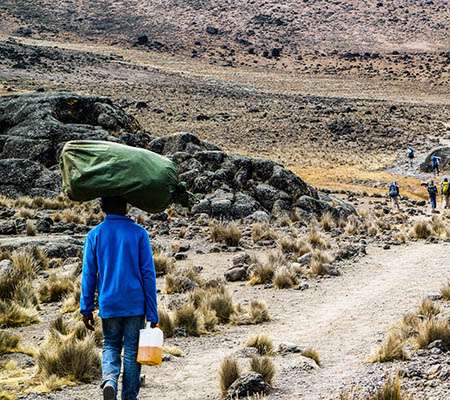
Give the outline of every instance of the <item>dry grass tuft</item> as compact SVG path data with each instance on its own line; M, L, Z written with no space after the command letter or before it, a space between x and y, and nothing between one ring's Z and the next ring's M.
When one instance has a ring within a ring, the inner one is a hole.
M369 359L369 362L375 363L376 362L388 362L396 360L407 360L408 356L404 349L404 344L402 336L398 334L391 332L387 338L384 342Z
M75 335L51 334L44 345L41 348L37 357L38 373L42 378L47 378L53 375L58 377L87 383L97 379L100 375L100 358L97 352L93 335L86 335L83 339L78 339Z
M185 304L175 310L174 318L176 327L185 329L187 335L192 336L200 336L204 331L204 324L203 317L200 312L196 310L192 304Z
M0 326L9 327L14 327L25 326L30 325L39 321L38 312L34 309L25 307L13 302L8 301L0 300Z
M450 300L450 280L446 285L441 288L440 292L442 296L442 298L448 301Z
M273 281L274 286L278 289L286 289L291 288L297 284L298 282L296 276L292 272L292 271L287 268L282 268L276 272L274 276Z
M309 231L307 237L308 242L310 243L313 248L322 249L326 249L330 247L330 244L324 236L314 227L312 227Z
M208 296L206 302L207 306L216 313L216 315L220 323L227 323L230 321L230 317L234 311L234 306L232 298L228 291L224 290L220 290L216 291L212 291Z
M226 224L218 221L211 221L209 224L210 233L210 237L213 242L225 242L229 246L238 246L242 235L240 229L236 223L230 223Z
M432 227L429 222L428 222L424 220L420 220L422 221L417 221L413 226L411 232L411 236L417 239L425 239L429 238L432 234Z
M328 232L329 231L333 229L336 225L336 222L333 216L330 212L326 212L321 218L319 222L319 223L323 230Z
M8 332L4 330L0 330L0 355L6 354L7 353L14 352L17 348L20 341L20 337L16 335Z
M271 317L267 306L264 301L257 300L253 300L247 308L239 304L235 307L235 311L231 317L231 322L236 325L244 325L259 324L265 322L270 321Z
M419 325L418 332L416 339L416 343L418 348L424 348L436 340L442 340L444 346L448 348L450 345L450 327L448 321L440 320L434 318L424 321Z
M312 255L310 266L310 275L314 277L316 276L325 275L329 274L330 272L329 266L333 259L327 253L320 250L315 250Z
M29 236L35 236L37 232L35 224L32 221L28 220L26 224L26 235Z
M80 283L76 282L74 285L74 288L72 292L64 298L61 311L64 313L69 313L77 311L79 308L80 303L81 291Z
M72 279L68 277L59 277L53 274L46 280L46 281L42 283L39 289L40 300L45 303L61 301L65 296L74 291L75 287Z
M250 366L252 371L256 372L262 375L264 380L267 384L271 385L276 372L275 366L272 360L266 356L261 357L253 357L250 362Z
M277 234L271 227L268 223L256 223L252 225L251 234L253 242L256 243L263 240L276 240L278 236Z
M231 385L240 377L241 373L238 362L234 358L228 357L221 362L219 369L219 384L222 395L225 397Z
M168 256L155 248L153 253L154 265L155 263L156 276L162 276L168 273L174 272L173 271L175 266L175 262L174 258Z
M250 285L254 285L270 283L274 277L275 269L275 264L269 262L265 263L257 263L253 268L248 282Z
M178 269L176 273L170 273L165 276L165 290L167 294L179 293L183 293L187 291L192 290L197 287L202 285L203 283L199 274L193 266L189 266L181 269Z
M268 335L264 334L257 334L250 337L249 337L246 343L246 346L256 348L259 354L262 355L272 354L273 350L273 344L272 340Z
M168 310L161 308L158 310L159 320L159 325L164 334L165 337L172 337L174 334L174 323L172 318Z
M322 365L321 364L319 352L311 348L309 348L305 350L302 353L303 356L311 359L315 361L318 366Z
M417 311L417 313L419 317L423 317L429 319L433 318L441 312L441 309L438 304L434 303L432 300L428 299L424 299L420 305Z
M215 310L206 305L204 305L199 308L199 312L200 312L203 318L204 328L209 332L210 332L214 331L218 323L220 322Z

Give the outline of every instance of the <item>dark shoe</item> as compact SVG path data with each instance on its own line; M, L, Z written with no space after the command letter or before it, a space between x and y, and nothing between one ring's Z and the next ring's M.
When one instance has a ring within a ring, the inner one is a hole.
M116 395L114 387L111 384L107 383L106 383L103 388L103 400L116 400Z

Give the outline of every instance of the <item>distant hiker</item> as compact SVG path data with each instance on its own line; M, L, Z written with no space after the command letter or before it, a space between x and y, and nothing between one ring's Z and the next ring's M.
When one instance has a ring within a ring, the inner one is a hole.
M399 185L395 181L391 183L389 187L389 196L391 200L393 207L399 209L399 195L400 197Z
M442 182L441 185L441 194L443 203L443 207L447 209L450 205L450 194L449 181L447 177L445 177Z
M440 165L441 157L439 157L435 155L434 154L431 158L431 165L432 171L433 171L435 175L439 175L440 171Z
M433 212L436 209L437 205L436 197L437 197L438 190L432 179L428 184L427 186L427 190L429 195L430 203Z
M413 167L413 161L415 157L415 152L412 146L408 146L407 151L407 157L409 162L409 166L412 167Z
M97 288L98 296L99 314L101 318L104 338L102 361L102 387L104 400L116 400L120 372L122 363L121 359L122 347L124 352L122 388L122 400L137 400L140 387L140 376L141 366L137 362L139 330L145 327L145 318L154 328L158 324L156 280L155 270L151 247L147 231L127 217L127 202L118 196L110 198L102 198L101 207L106 215L104 221L90 231L85 240L83 260L80 311L83 316L83 321L87 329L94 330L95 293Z

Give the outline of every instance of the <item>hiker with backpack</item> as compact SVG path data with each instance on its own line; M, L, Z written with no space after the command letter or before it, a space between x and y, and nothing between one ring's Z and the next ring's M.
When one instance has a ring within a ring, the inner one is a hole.
M429 195L430 203L433 212L434 210L435 212L437 205L437 199L436 201L438 190L433 180L432 180L428 183L427 188L427 190Z
M409 163L409 165L412 169L413 165L413 161L415 157L415 152L412 146L408 146L407 151L407 156Z
M448 207L449 209L450 191L449 185L450 183L447 177L445 177L442 182L441 185L441 193L443 204L443 208L447 209Z
M436 156L438 155L433 155L431 158L431 167L433 172L436 176L439 175L440 171L440 165L441 157Z
M400 209L399 202L400 193L399 190L399 185L395 181L391 183L389 187L389 196L393 205L394 208Z

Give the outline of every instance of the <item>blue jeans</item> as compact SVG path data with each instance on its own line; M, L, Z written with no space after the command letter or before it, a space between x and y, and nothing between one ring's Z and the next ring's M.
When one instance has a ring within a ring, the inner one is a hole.
M436 200L436 195L430 195L430 200L431 206L433 210L436 209L437 205Z
M102 324L104 339L103 345L102 368L102 373L103 385L108 382L113 385L117 394L118 383L121 367L121 359L122 347L124 351L123 369L122 386L122 400L136 400L139 393L140 383L140 375L141 367L137 361L137 354L139 338L139 330L144 328L145 322L144 316L136 317L123 317L102 319Z

